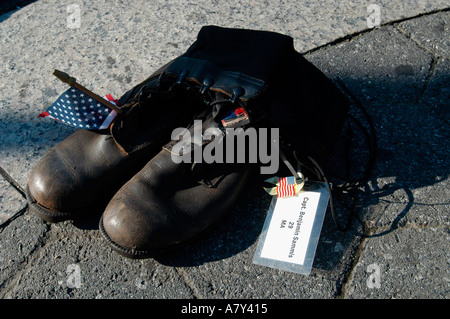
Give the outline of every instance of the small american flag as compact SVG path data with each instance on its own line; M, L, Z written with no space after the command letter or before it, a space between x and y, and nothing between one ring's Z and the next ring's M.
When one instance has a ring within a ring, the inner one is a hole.
M38 117L48 117L74 127L85 129L104 129L108 128L118 114L115 110L110 109L98 101L77 88L71 87L66 91L45 111L41 113ZM109 94L105 97L109 102L119 106L117 100L114 100L112 96Z
M277 188L277 198L286 197L295 195L295 192L296 180L294 176L290 176L288 177L284 177L279 179L279 182Z

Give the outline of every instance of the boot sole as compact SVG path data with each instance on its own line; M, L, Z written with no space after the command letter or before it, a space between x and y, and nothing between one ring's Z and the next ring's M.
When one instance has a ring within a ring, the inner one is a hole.
M159 255L163 254L173 249L172 247L165 249L148 251L136 250L131 250L123 247L114 242L109 236L104 228L103 223L103 214L100 219L99 226L99 230L101 234L109 246L116 252L125 257L132 259L142 259L155 257Z
M110 247L116 252L121 255L128 258L133 259L140 259L153 258L168 254L179 249L181 249L198 240L213 230L226 216L224 216L204 230L191 238L177 244L159 249L149 250L144 251L142 250L131 250L123 247L114 242L108 235L106 231L103 226L103 214L100 219L99 226L99 230L102 236Z
M223 221L227 216L227 214L224 214L220 217L208 227L191 238L177 244L159 249L149 250L131 250L123 247L114 242L109 236L104 228L103 223L103 215L101 216L99 224L99 230L102 236L105 240L108 245L116 252L125 257L132 259L141 259L158 257L174 251L187 246L192 243L198 240L209 233ZM235 206L239 201L238 199L232 206Z
M34 199L29 190L28 185L25 190L26 196L30 211L46 221L52 223L56 223L68 220L73 220L78 219L86 215L97 210L92 208L88 208L84 210L68 213L52 210L41 205Z

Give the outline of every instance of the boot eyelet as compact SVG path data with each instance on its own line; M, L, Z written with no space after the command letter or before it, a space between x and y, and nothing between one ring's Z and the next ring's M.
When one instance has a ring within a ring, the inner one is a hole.
M233 95L230 100L230 102L234 104L239 98L245 94L245 90L241 87L235 87L233 90Z
M209 89L214 83L214 80L210 78L205 78L203 82L203 85L200 91L201 94L204 94L208 88Z
M189 71L185 69L186 70L184 70L181 72L179 77L176 83L177 84L181 84L181 83L184 79L189 73Z

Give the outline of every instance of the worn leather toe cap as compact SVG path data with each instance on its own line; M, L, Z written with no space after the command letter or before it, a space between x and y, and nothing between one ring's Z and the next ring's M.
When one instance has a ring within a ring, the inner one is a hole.
M183 216L179 214L173 206L171 202L167 197L162 195L158 189L152 185L142 180L139 176L135 176L119 190L109 203L103 214L100 228L104 236L116 251L128 257L133 258L147 257L157 255L165 250L169 247L177 244L184 238L180 222Z
M210 188L193 181L189 164L176 164L171 161L167 152L162 151L116 193L104 211L100 227L103 235L112 248L124 256L132 258L148 258L164 253L202 234L226 214L235 203L249 177L249 171L235 172L226 175L217 187Z
M70 166L65 159L63 154L58 147L54 147L40 160L30 173L28 184L28 192L34 202L47 209L57 212L68 212L76 210L79 206L81 198L77 198L74 191L79 185L75 172L76 167Z

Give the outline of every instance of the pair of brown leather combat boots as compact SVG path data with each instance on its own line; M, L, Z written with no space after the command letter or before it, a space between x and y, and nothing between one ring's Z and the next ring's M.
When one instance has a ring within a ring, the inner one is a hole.
M28 200L32 211L48 222L72 220L95 211L103 210L99 228L107 243L118 253L131 258L148 258L159 254L189 240L208 229L229 212L252 177L255 164L246 162L228 161L225 154L221 161L216 152L224 142L231 129L279 128L279 148L305 158L313 158L322 163L327 160L346 118L348 101L323 74L294 50L292 38L278 33L207 26L201 29L196 40L184 54L165 65L143 82L124 94L119 101L122 112L107 130L79 130L55 146L45 155L31 172L27 189ZM196 156L212 146L217 147L213 162ZM181 141L180 136L192 138Z

